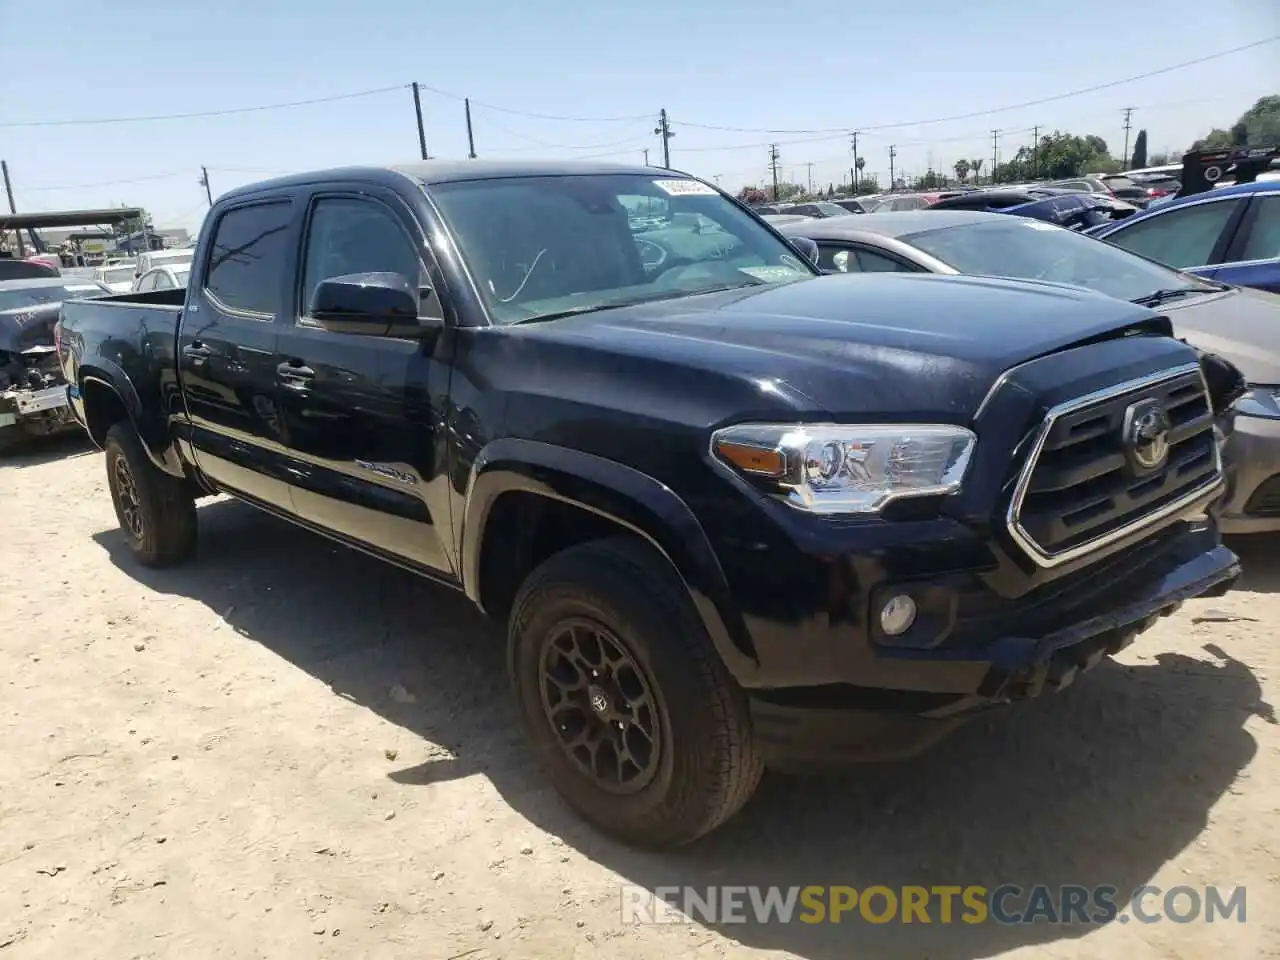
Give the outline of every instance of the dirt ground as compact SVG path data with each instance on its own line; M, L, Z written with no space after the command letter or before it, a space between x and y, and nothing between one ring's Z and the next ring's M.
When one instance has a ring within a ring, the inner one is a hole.
M523 747L503 674L498 636L458 597L231 501L202 504L200 557L183 568L155 573L132 564L116 531L100 456L74 437L0 464L0 743L0 958L455 958L635 958L785 956L812 960L1010 957L1280 957L1280 735L1273 706L1280 695L1280 554L1272 543L1232 544L1246 561L1246 582L1224 599L1196 601L1060 695L984 718L921 759L824 778L768 778L745 812L724 830L679 855L640 855L585 828L552 794ZM1247 921L1069 926L802 924L623 926L619 885L1002 884L1246 885Z

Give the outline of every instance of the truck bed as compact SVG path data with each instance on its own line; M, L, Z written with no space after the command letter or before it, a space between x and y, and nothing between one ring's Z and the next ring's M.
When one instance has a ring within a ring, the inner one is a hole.
M102 438L95 433L96 425L85 421L83 395L94 388L94 380L107 385L135 411L141 412L136 424L151 454L162 460L167 442L163 435L170 413L181 414L181 404L176 389L177 375L176 352L179 321L185 298L185 290L172 289L66 301L62 305L58 339L59 361L68 385L72 411L99 444Z

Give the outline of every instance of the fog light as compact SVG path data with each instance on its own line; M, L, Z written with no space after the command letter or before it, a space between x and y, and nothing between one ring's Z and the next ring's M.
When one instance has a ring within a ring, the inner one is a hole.
M884 634L891 636L897 636L906 632L914 623L917 613L917 606L914 600L908 595L895 595L888 600L882 608L880 615L881 628Z

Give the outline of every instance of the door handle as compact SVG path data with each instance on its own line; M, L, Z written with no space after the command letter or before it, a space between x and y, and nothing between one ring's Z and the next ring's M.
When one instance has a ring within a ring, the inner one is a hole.
M188 359L195 360L201 360L206 359L212 355L213 351L200 340L195 340L182 349L183 356Z
M282 379L296 381L308 380L315 377L315 371L299 362L288 361L277 365L277 374Z

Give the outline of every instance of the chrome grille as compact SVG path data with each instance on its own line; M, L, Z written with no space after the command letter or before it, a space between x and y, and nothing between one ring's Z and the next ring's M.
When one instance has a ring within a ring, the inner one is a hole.
M1037 433L1024 468L1018 476L1007 517L1010 534L1042 567L1065 562L1176 513L1223 482L1210 399L1198 364L1188 364L1144 379L1127 382L1050 409ZM1160 465L1145 470L1136 454L1131 424L1134 410L1140 411L1163 410L1167 455Z

